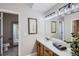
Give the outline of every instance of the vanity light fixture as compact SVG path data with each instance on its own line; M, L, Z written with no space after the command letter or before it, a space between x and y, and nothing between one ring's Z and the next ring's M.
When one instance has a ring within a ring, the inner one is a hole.
M79 3L70 3L66 4L67 5L60 7L62 8L57 9L59 10L55 12L53 12L45 16L46 19L54 18L60 16L61 14L61 16L65 15L63 16L68 15L74 13L79 12Z

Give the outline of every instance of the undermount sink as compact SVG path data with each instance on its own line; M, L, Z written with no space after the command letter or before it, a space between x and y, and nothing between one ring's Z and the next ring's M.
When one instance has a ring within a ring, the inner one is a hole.
M52 45L58 49L61 50L66 50L69 46L67 43L61 40L53 38L51 38L52 42Z
M53 47L54 45L57 49L62 50L66 50L68 48L66 46L60 43L56 42L55 42L51 44L53 44Z

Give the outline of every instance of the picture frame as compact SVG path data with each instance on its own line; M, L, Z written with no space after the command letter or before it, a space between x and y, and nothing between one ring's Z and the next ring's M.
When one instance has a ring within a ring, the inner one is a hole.
M51 33L56 33L56 21L51 21Z
M28 18L28 34L37 34L37 19L35 18Z

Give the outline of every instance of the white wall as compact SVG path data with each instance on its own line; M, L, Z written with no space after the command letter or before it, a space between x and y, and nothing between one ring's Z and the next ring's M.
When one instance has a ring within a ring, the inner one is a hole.
M0 9L8 10L19 13L19 55L23 55L21 56L26 55L30 53L34 50L34 45L36 41L38 35L43 36L44 34L44 30L43 23L44 25L42 14L31 10L32 9L28 7L24 4L0 4ZM31 17L39 19L38 20L38 34L32 35L28 35L28 17Z
M20 47L21 55L25 55L30 53L31 52L33 51L31 50L35 50L33 48L37 38L37 34L33 35L28 35L28 20L27 22L28 18L27 20L28 17L33 17L38 19L38 29L37 27L38 31L38 35L42 35L43 31L43 28L40 27L43 26L41 22L42 18L41 16L43 15L37 13L30 10L26 11L28 9L24 9L26 10L23 10L23 12L20 16L20 23L19 21L20 25L19 23L20 27L20 38L19 36L20 40ZM40 21L40 19L41 19L41 20Z
M75 20L79 20L79 12L75 13L69 15L67 15L64 17L65 27L64 25L65 29L65 40L72 41L71 32L72 34L72 22Z

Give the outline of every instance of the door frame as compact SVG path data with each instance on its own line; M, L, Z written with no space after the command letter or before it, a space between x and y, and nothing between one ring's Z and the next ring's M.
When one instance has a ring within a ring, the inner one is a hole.
M4 9L0 9L0 12L5 13L16 14L18 15L18 26L19 24L19 17L20 13L18 12L17 12L10 10ZM21 55L19 53L20 51L19 46L19 42L18 44L18 55ZM2 55L3 57L3 53L2 51ZM19 41L19 39L17 40ZM19 34L19 31L18 32ZM18 36L19 38L19 35ZM3 42L2 41L2 43L3 43Z
M1 35L1 39L0 37L1 43L0 41L1 45L0 44L1 48L0 46L1 52L0 53L2 57L3 55L3 12L0 12L1 14L1 20L0 18L1 22L1 26L0 24L1 30L1 34L0 32Z

